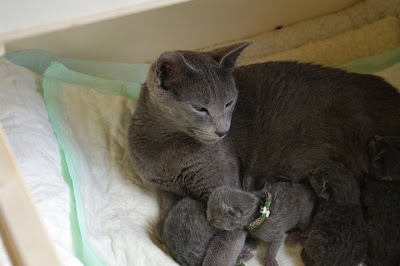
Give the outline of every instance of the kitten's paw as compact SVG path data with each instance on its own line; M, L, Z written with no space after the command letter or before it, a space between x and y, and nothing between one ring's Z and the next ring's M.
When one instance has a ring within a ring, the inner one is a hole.
M238 263L240 261L247 261L251 259L254 255L251 251L242 251L239 255L238 260L237 258Z
M263 264L264 262L264 266L279 266L279 265L275 258L269 258L267 259L268 258L264 259Z
M285 244L292 247L299 243L302 237L302 233L300 231L296 231L289 234L285 239Z

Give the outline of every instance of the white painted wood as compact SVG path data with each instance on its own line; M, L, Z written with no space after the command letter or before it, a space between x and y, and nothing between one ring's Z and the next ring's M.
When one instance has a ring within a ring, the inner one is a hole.
M43 49L59 56L71 58L136 63L149 62L166 50L179 49L197 49L269 31L280 25L287 26L306 19L338 11L359 2L360 0L223 0L195 0L175 5L165 7L105 21L8 43L5 48L10 51L33 48ZM0 0L1 1L19 1L17 0Z
M32 201L17 165L15 158L12 153L3 130L0 124L0 232L10 259L13 265L18 265L35 266L39 265L44 266L55 266L60 265L56 257L54 249L40 221Z
M187 1L189 0L87 0L83 1L79 0L42 0L38 1L22 0L0 0L0 40L9 41L62 29L74 27L85 24L145 11L150 9L159 8L173 4Z

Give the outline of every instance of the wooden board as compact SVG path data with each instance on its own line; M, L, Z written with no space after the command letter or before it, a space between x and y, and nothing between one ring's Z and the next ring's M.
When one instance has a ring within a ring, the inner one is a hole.
M17 266L22 265L28 265L55 266L60 265L56 257L55 252L43 227L40 220L17 165L14 155L13 155L3 130L0 124L0 232L5 246L12 264Z

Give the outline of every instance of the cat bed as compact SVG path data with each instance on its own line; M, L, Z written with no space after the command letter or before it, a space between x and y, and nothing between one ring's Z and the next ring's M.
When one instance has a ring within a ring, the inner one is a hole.
M1 106L6 106L7 112L2 112L0 118L22 168L43 220L57 248L57 253L67 265L80 265L80 261L88 265L175 265L175 262L153 243L150 237L153 223L157 215L158 207L155 196L148 188L144 187L134 173L126 150L127 130L139 90L139 83L144 81L145 75L137 75L129 81L104 79L76 72L59 63L53 63L44 73L42 90L50 119L55 130L55 136L48 121L45 107L38 91L42 77L26 69L15 65L5 59L0 59L0 66L7 75L3 76L1 85L2 89L8 88L7 97L0 97ZM366 72L366 65L380 65L379 74L385 76L393 84L400 84L400 64L389 60L400 56L400 48L375 57L368 58L341 66L348 70ZM280 248L277 259L283 265L298 265L300 246L292 248ZM43 182L41 169L54 169L53 173L47 174L49 181ZM26 151L27 147L33 151L40 151L46 153L41 157ZM70 202L68 191L68 184L72 192L72 210L69 210ZM253 259L246 265L258 265L258 259ZM134 66L144 72L148 65ZM40 174L33 172L41 162ZM31 138L25 134L26 129L33 133ZM62 152L60 157L56 135ZM53 146L43 149L45 143ZM19 131L15 125L19 125L20 134L15 134ZM72 233L72 239L68 233L70 229ZM71 214L76 217L69 220ZM9 86L16 83L17 87Z
M132 170L126 148L126 135L130 117L134 109L140 83L144 81L149 65L137 65L80 61L54 57L41 51L26 51L7 55L8 60L0 58L0 120L9 139L44 224L56 248L57 254L64 265L175 265L174 261L151 241L152 226L157 216L158 208L155 196L149 188L144 187ZM297 59L332 65L337 61L341 63L367 55L372 55L399 46L398 36L399 23L397 18L388 17L359 29L361 33L353 29L349 35L341 35L302 46L280 54L293 56ZM352 62L340 67L350 71L378 74L385 77L394 85L400 84L400 48L381 55ZM360 55L353 50L346 52L348 42L343 40L351 36L361 36L368 37L370 32L378 32L383 29L393 33L393 39L384 30L383 35L389 42L374 39L352 38L353 47L373 47ZM277 258L281 265L301 265L299 254L301 246L293 248L280 248ZM323 50L330 47L336 48L315 57L308 55L315 49ZM247 265L258 265L263 252L259 252ZM7 265L4 252L0 252L0 265ZM257 56L245 57L240 60L257 60ZM330 53L335 53L335 62L330 62ZM272 33L284 32L290 28ZM50 65L52 61L60 62ZM376 41L377 45L369 44ZM261 44L255 43L256 48Z

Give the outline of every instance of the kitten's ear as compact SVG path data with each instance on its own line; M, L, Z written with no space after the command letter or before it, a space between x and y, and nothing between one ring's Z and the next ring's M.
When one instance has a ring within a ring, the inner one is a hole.
M229 70L233 70L236 61L239 56L244 49L252 43L253 42L245 42L247 43L243 43L235 44L230 46L219 48L210 52L214 60L218 63L224 68Z
M309 179L310 183L314 190L320 198L322 198L326 200L328 200L330 196L330 194L328 190L328 181L323 178L314 176L310 176Z
M181 53L177 51L163 53L156 61L155 69L157 81L157 86L162 87L165 81L169 79L179 79L188 71L195 71L195 68L188 63L187 62L184 57Z

